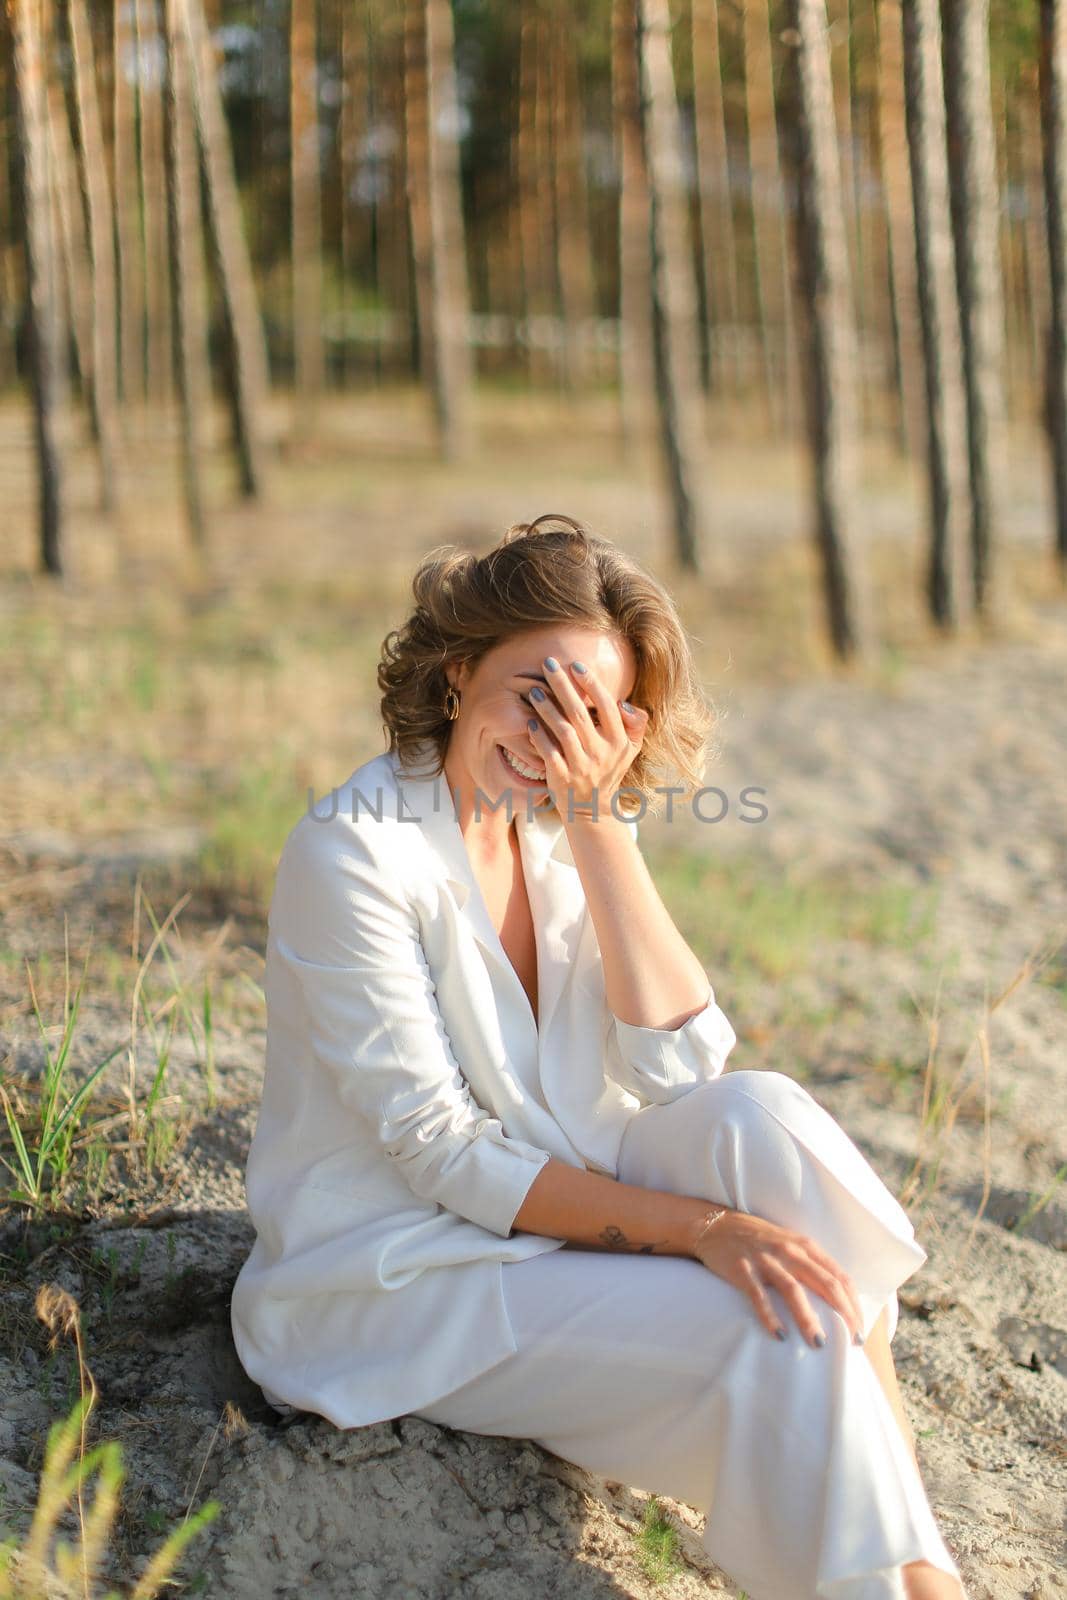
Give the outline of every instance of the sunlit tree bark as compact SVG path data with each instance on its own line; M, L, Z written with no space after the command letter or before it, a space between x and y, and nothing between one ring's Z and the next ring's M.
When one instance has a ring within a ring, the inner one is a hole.
M53 73L45 72L45 83L50 185L58 221L53 247L57 276L56 300L62 299L58 286L60 278L64 286L74 352L82 393L88 405L91 431L95 444L99 439L93 366L93 320L91 256L80 183L63 88ZM61 352L60 371L65 369L68 331L62 317L56 323L57 350Z
M343 310L348 311L352 283L360 266L371 252L366 210L357 191L360 168L360 146L367 132L369 117L369 44L367 7L364 0L341 0L341 63L343 92L339 136L341 196L341 285ZM349 343L345 339L343 368L346 385L349 378Z
M163 407L170 398L172 381L172 319L164 146L163 99L165 80L165 43L156 0L134 0L137 37L140 128L140 183L144 225L146 347L146 378L148 399L155 407Z
M940 27L937 0L908 0L903 9L904 70L907 126L911 170L918 295L923 340L927 419L930 534L927 598L932 617L941 628L953 628L967 620L973 608L973 587L965 403L960 329L950 211Z
M97 93L93 46L85 0L68 0L68 17L75 83L82 175L87 204L92 268L93 336L93 387L98 438L101 503L105 510L113 510L118 503L121 448L117 407L116 297L113 205Z
M707 362L710 390L723 393L738 385L736 346L739 318L739 298L719 43L718 0L693 0L691 13L694 109L700 226L708 343ZM733 350L733 360L722 356L718 366L713 357L717 334L719 351Z
M450 0L407 0L405 74L408 192L418 300L420 355L424 379L432 390L440 444L445 457L456 460L469 453L473 441L472 374L468 326L468 288L459 173L458 119Z
M552 169L555 187L556 241L563 330L564 374L568 384L580 384L587 367L585 335L595 310L582 125L582 107L575 39L566 25L566 12L558 10L553 59L555 83Z
M1005 477L1003 369L1004 326L998 241L999 205L990 79L989 32L989 0L942 0L951 205L966 391L974 601L977 610L988 615L995 609L993 588L998 516L998 492L1002 492Z
M878 40L878 110L882 184L888 234L895 378L901 448L917 461L923 453L924 381L913 234L914 218L905 115L901 0L877 0Z
M143 400L145 391L144 313L145 305L144 258L141 246L141 222L137 175L136 41L132 6L125 0L116 0L113 10L114 28L113 110L114 132L113 165L119 276L118 280L120 356L119 367L121 396L126 402Z
M656 395L662 453L673 513L675 557L680 567L695 572L702 569L707 535L707 518L704 480L706 468L698 362L697 295L693 257L690 248L677 101L670 45L670 18L667 0L636 0L642 146L650 208L652 321Z
M202 463L205 433L211 399L205 271L199 175L188 42L181 15L182 0L164 0L164 37L166 53L165 145L173 342L180 416L181 470L185 511L190 536L198 549L206 543L206 521L202 482Z
M1056 558L1061 576L1067 579L1067 4L1062 0L1040 0L1040 95L1050 293L1050 312L1045 390L1045 423L1050 453L1054 500Z
M207 190L212 241L228 339L227 387L241 490L247 498L259 494L263 486L264 466L263 421L269 386L267 355L263 328L247 245L228 132L216 72L213 48L202 10L202 0L179 0L190 64L190 72Z
M803 383L814 489L814 519L828 629L834 653L842 660L867 653L871 640L869 599L853 537L855 511L856 341L841 169L836 130L825 0L788 0L790 62L784 94L792 112L786 149L795 179L794 252Z
M743 7L745 86L750 189L753 218L759 333L763 352L765 399L772 424L779 433L791 432L796 382L795 353L788 280L784 195L781 180L774 101L768 0L747 0Z
M618 374L623 442L628 448L645 436L652 416L655 394L652 330L650 205L641 131L640 80L637 51L635 0L613 0L612 74L615 156L619 182L619 363Z
M320 165L319 148L317 42L315 0L291 0L290 71L292 258L292 317L297 405L294 420L294 432L305 435L312 427L325 379L325 354L322 323L322 258Z
M44 75L40 29L40 6L33 0L21 0L9 7L13 44L14 84L17 104L27 290L27 353L34 418L34 436L38 475L38 541L42 571L58 577L63 572L61 474L57 411L54 392L59 353L54 347L55 322L48 301L55 279L47 219L49 182Z

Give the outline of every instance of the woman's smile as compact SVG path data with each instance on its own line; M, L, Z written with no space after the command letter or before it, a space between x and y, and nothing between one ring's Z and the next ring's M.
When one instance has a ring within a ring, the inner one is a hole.
M536 776L530 776L535 770L523 761L520 766L515 764L520 760L502 745L497 744L497 748L504 765L510 776L517 778L522 785L533 787L543 784L545 779L545 771L543 767L539 769Z

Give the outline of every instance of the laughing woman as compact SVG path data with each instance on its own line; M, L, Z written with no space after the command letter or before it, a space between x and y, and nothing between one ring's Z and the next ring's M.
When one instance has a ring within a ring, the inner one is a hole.
M672 922L637 846L637 820L666 781L699 788L712 721L675 608L665 590L623 552L564 517L515 527L483 558L447 546L425 558L414 577L415 610L385 641L378 678L389 744L296 823L281 854L268 922L266 1075L245 1183L257 1240L233 1291L232 1326L240 1361L272 1405L309 1410L347 1429L410 1413L460 1430L526 1438L591 1471L688 1502L704 1512L707 1552L755 1600L958 1600L964 1589L925 1494L890 1354L900 1286L927 1258L904 1211L834 1118L783 1071L723 1070L736 1038L700 963Z

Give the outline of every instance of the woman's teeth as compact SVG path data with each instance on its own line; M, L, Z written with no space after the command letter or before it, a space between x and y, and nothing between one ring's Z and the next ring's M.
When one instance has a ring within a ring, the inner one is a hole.
M535 771L523 765L507 750L501 745L500 749L505 762L519 775L531 780L540 780L545 776L544 771Z

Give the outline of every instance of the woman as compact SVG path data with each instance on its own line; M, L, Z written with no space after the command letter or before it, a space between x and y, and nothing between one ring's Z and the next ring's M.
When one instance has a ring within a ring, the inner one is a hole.
M698 788L712 719L696 685L686 638L668 594L629 557L565 517L514 527L484 559L446 546L419 565L412 617L387 638L378 677L390 745L296 824L282 851L270 911L266 965L267 1059L261 1110L247 1165L247 1199L258 1237L233 1291L232 1322L239 1358L273 1405L314 1411L346 1429L409 1413L470 1432L525 1437L590 1470L700 1507L709 1554L755 1600L958 1600L964 1591L923 1489L890 1355L899 1285L927 1259L904 1212L842 1129L802 1087L778 1071L722 1071L736 1037L700 964L665 910L636 843L636 810L659 805L660 776Z

